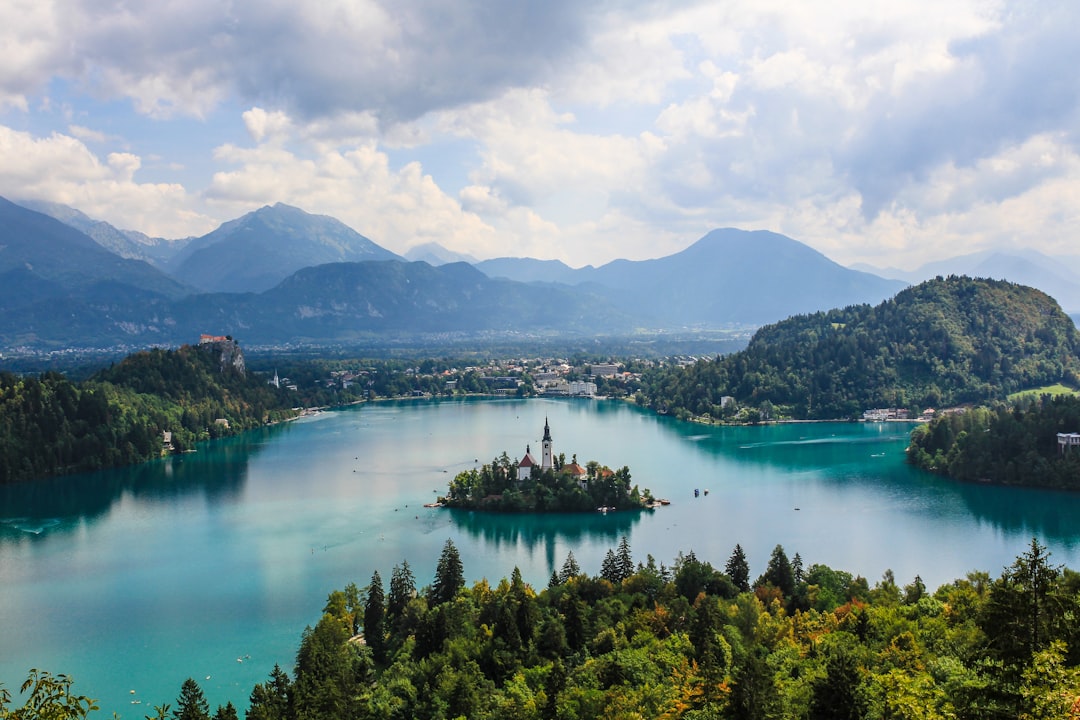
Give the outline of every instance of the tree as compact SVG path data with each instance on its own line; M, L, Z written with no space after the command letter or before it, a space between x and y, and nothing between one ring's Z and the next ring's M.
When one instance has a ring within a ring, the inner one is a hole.
M384 595L380 573L374 571L365 596L363 622L365 640L376 662L381 663L385 660L385 616Z
M750 589L749 578L749 567L745 553L740 544L737 543L725 566L725 572L740 592L748 592Z
M62 674L54 675L48 672L30 669L27 680L19 687L22 693L30 692L22 708L7 710L12 698L7 690L0 684L0 718L15 720L77 720L98 709L96 702L88 697L74 695L71 690L74 681L68 676Z
M395 566L392 571L389 590L389 595L387 599L387 616L395 621L401 618L408 603L416 594L415 581L407 560L403 560L400 566Z
M795 587L794 574L790 563L782 546L778 544L774 549L765 572L756 582L756 586L770 585L780 590L785 597L789 597L793 594Z
M250 695L248 708L246 714L246 720L286 720L290 715L290 700L292 685L288 676L276 663L267 682L255 685Z
M990 646L994 653L1011 671L1010 681L1016 682L1020 671L1031 663L1034 654L1047 647L1060 620L1056 599L1051 592L1061 570L1049 564L1049 554L1036 538L1032 538L1028 551L1017 557L1013 563L992 586L979 621L990 640Z
M561 569L559 576L559 583L564 584L569 580L576 577L582 573L576 560L573 555L572 551L569 551L566 559Z
M629 543L627 536L623 535L620 540L616 557L616 566L619 582L623 581L634 575L634 565Z
M234 705L230 701L224 706L219 705L215 714L213 720L239 720L237 711Z
M614 584L619 583L619 577L617 567L617 562L615 554L613 550L609 548L601 565L600 577Z
M429 600L432 606L439 605L451 601L464 586L463 565L458 551L451 540L447 538L437 565L435 578L429 593Z
M196 681L189 677L183 682L173 715L174 720L210 720L209 707L202 690Z
M810 720L860 720L866 716L866 701L861 691L861 682L860 669L853 653L843 646L837 645L828 649L825 662L826 672L824 677L816 678L813 682L809 716Z

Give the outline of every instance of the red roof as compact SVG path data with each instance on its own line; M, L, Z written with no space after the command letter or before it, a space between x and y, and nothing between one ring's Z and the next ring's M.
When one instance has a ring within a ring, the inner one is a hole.
M536 461L531 455L531 453L526 453L519 463L518 462L519 467L531 467L536 465Z
M583 476L587 474L587 470L578 463L571 463L563 466L563 472L577 476Z

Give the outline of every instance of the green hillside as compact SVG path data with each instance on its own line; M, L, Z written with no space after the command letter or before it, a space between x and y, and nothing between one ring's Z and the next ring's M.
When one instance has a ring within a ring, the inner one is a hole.
M243 372L243 355L232 341L201 346L184 346L175 350L159 349L138 353L78 384L53 371L34 377L0 372L0 483L130 464L162 456L162 452L190 449L196 441L234 433L296 414L290 407L295 400L288 391L277 389ZM166 445L164 432L170 433L170 443Z
M758 330L744 351L688 367L659 369L647 376L641 401L659 411L685 416L731 417L741 410L745 419L761 416L814 419L855 417L871 407L927 408L1001 399L1018 390L1061 382L1074 386L1080 384L1080 338L1074 324L1053 299L1038 290L1002 281L949 276L910 287L878 306L859 305L791 318ZM736 401L722 408L721 397L730 396Z
M1044 487L1074 490L1080 489L1080 453L1073 449L1058 447L1058 433L1080 433L1080 399L1071 395L1046 395L1040 398L1023 398L1012 406L1003 403L994 408L978 407L961 412L948 413L914 429L908 453L909 461L924 469L961 480Z

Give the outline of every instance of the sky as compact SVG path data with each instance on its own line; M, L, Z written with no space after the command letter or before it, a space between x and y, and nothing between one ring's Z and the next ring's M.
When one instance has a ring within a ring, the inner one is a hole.
M395 253L430 241L477 258L523 256L561 260L573 266L658 257L682 250L714 228L768 229L802 241L840 263L912 269L925 262L981 250L1028 248L1048 254L1075 254L1080 181L1080 2L1034 0L676 1L288 0L0 0L0 196L61 202L119 227L168 238L200 235L261 206L281 202L335 217Z

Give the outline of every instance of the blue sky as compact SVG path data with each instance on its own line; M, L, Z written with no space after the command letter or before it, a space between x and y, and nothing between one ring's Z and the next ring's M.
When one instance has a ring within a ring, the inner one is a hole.
M278 201L336 217L396 253L432 241L476 257L523 256L560 259L575 266L670 255L717 227L775 230L807 243L839 262L911 268L928 261L979 250L1024 247L1050 254L1074 254L1080 202L1080 4L1063 1L856 1L606 2L445 0L96 2L89 0L0 0L0 196L60 201L120 227L171 238L202 234L241 214Z

